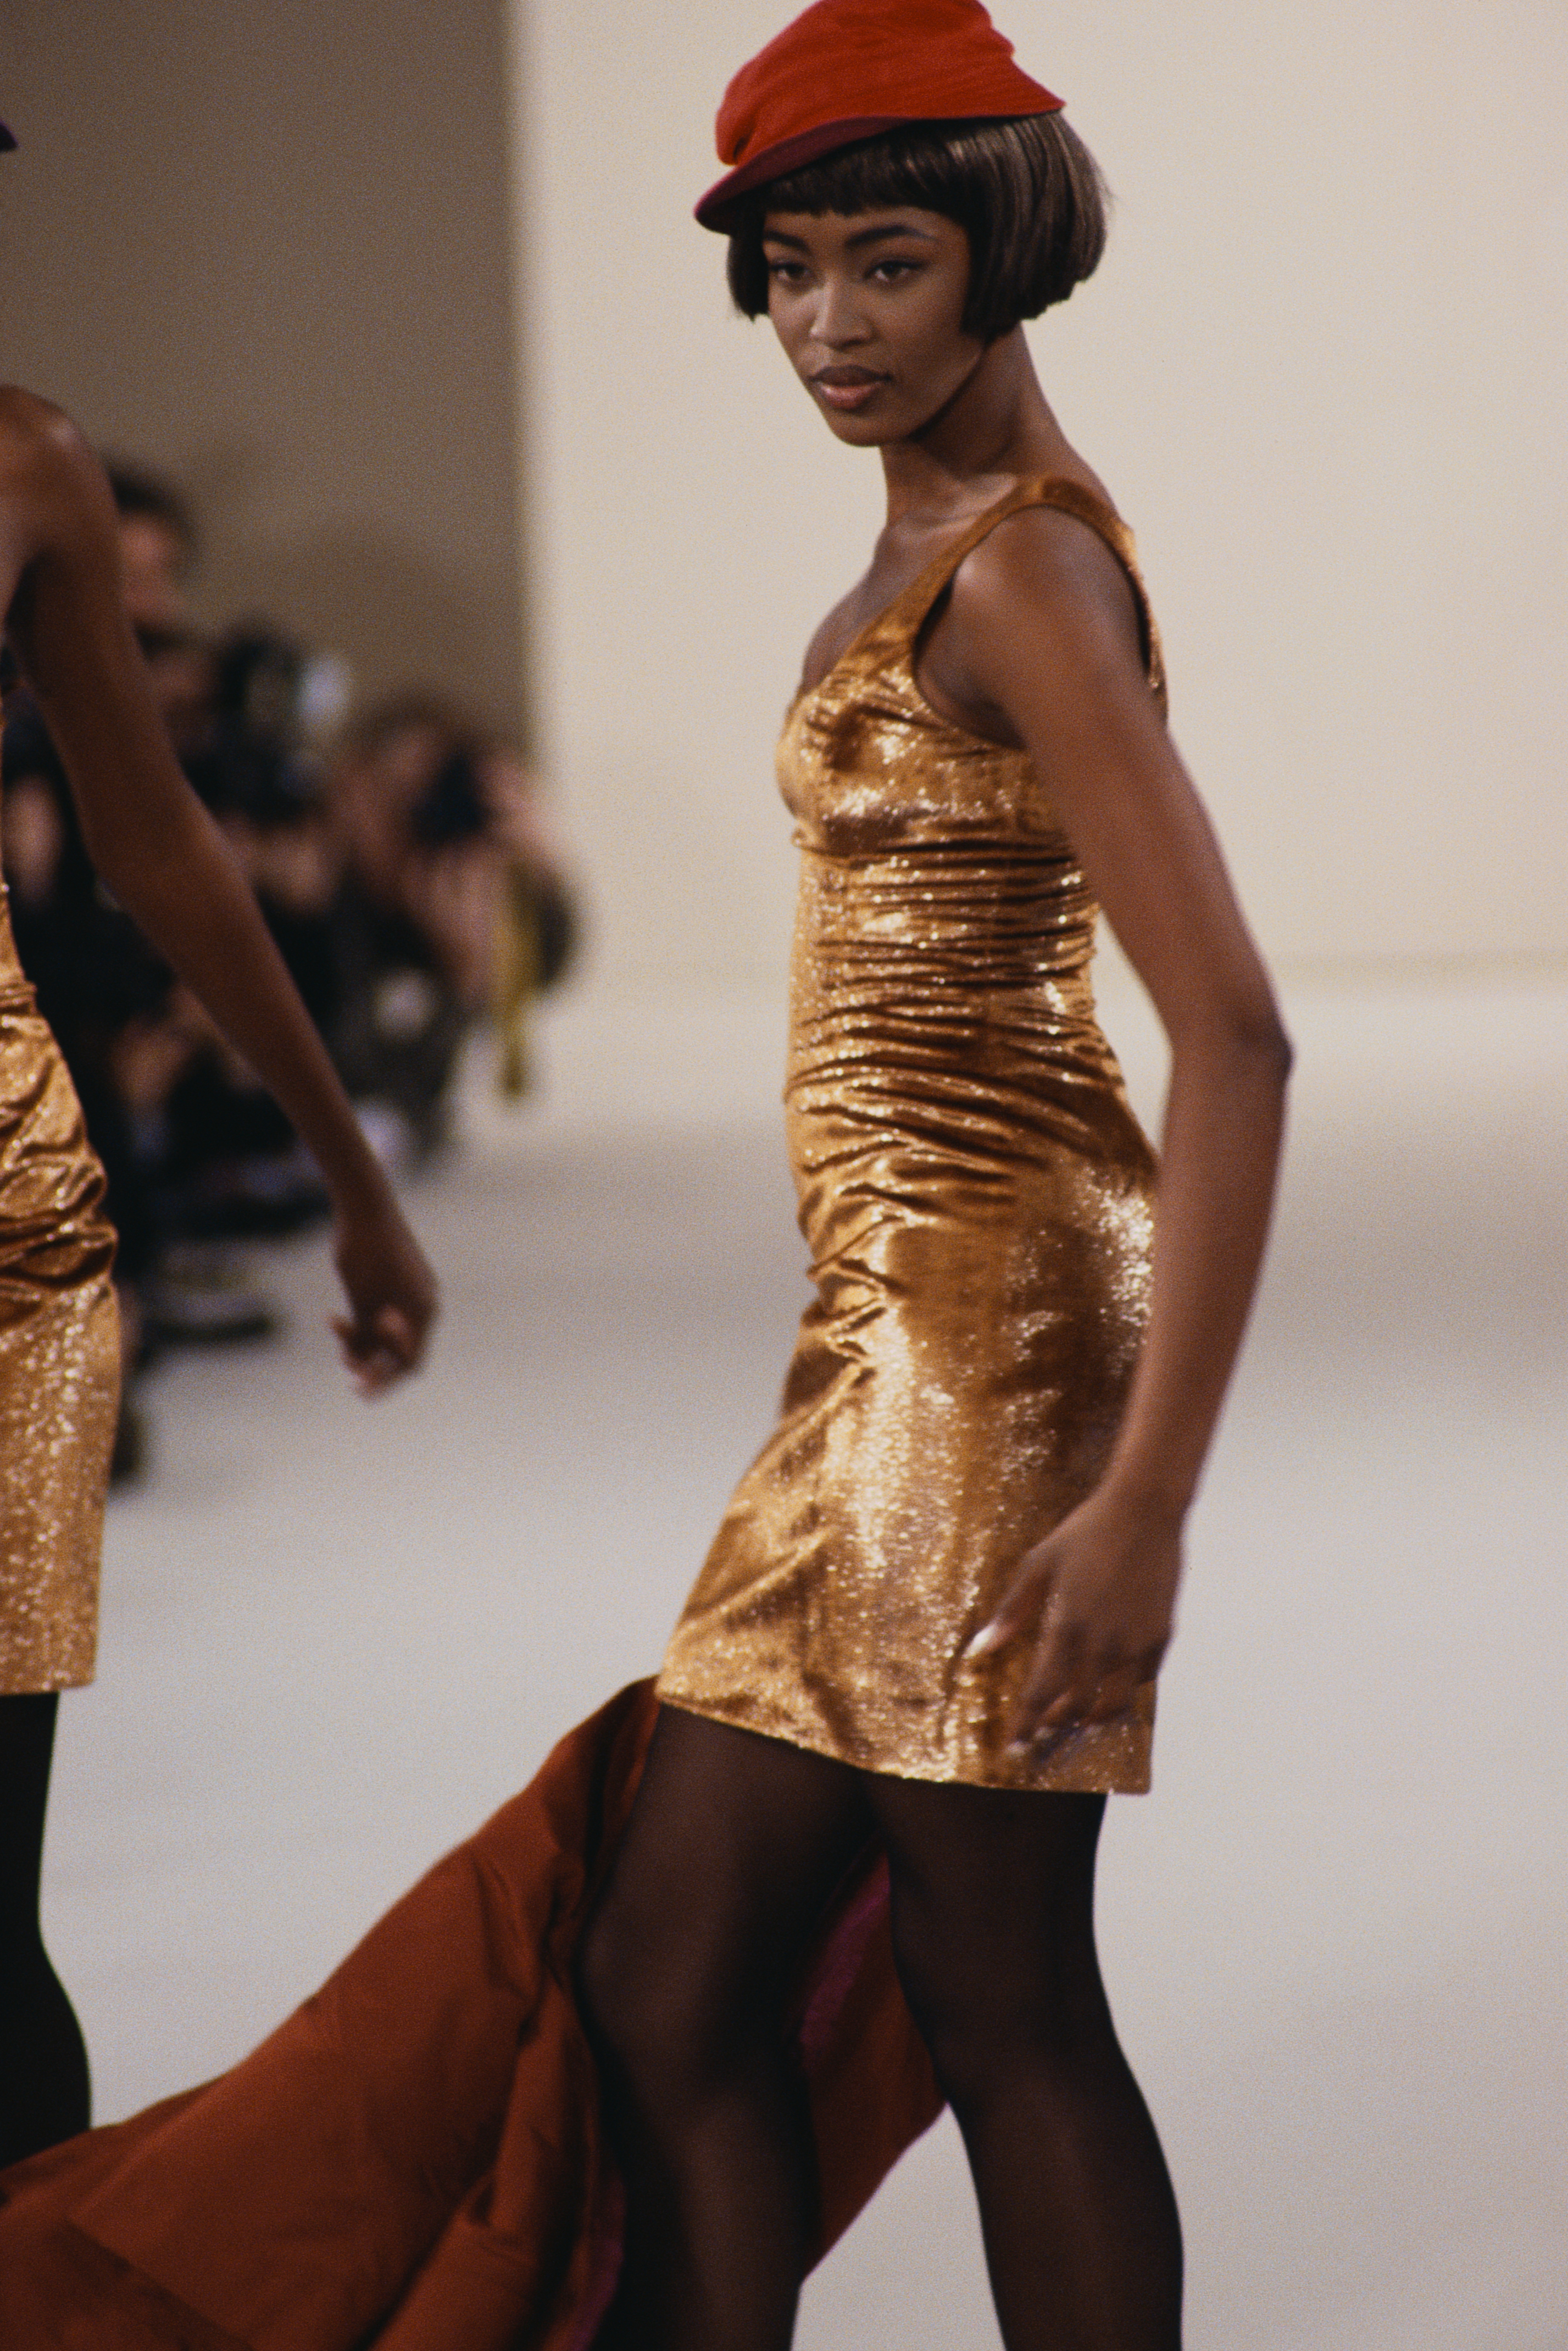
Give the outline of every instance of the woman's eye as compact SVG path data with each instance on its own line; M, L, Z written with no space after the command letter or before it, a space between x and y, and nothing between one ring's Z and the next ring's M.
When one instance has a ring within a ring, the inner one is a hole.
M875 281L885 284L895 283L914 272L918 265L905 258L889 258L875 264L870 273Z
M800 283L805 277L805 267L799 261L778 259L768 261L766 265L770 277L782 284L794 285Z

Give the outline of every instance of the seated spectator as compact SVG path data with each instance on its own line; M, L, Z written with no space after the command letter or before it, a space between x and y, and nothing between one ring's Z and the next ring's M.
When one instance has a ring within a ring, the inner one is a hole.
M188 777L226 833L256 893L275 940L317 1028L331 1029L338 1000L331 909L339 874L325 821L318 766L306 740L300 684L312 667L297 647L271 631L250 624L217 643L207 654L213 685L203 722L176 740ZM159 1179L167 1230L204 1239L287 1231L324 1213L327 1200L317 1176L276 1103L208 1025L168 1100Z
M502 1082L512 1092L526 1082L520 1022L532 996L560 976L574 938L571 900L535 806L532 779L513 755L490 743L451 705L434 696L411 693L379 705L348 730L327 768L327 799L343 864L335 913L341 998L330 1040L349 1095L378 1109L393 1148L417 1161L440 1146L447 1133L449 1087L461 1040L480 1013L493 1008L509 1025Z
M198 539L192 511L179 492L162 477L130 461L110 458L104 461L118 514L123 594L127 611L138 629L181 630L189 623L184 587L198 554Z
M116 1270L126 1349L125 1412L116 1465L124 1473L135 1468L142 1443L130 1378L151 1338L249 1335L271 1324L265 1304L223 1266L203 1265L197 1279L181 1279L173 1255L182 1236L177 1198L171 1199L169 1157L182 1090L198 1082L203 1055L211 1053L211 1028L98 881L81 836L74 802L52 744L28 696L19 691L7 699L0 779L5 796L2 836L19 956L73 1075L90 1139L107 1172L107 1209L120 1237ZM211 752L217 718L219 677L213 653L188 622L183 588L197 546L189 510L175 490L140 468L112 463L108 470L119 513L126 600L174 747L190 770Z
M184 589L198 547L191 513L177 490L140 466L116 461L108 467L119 514L126 598L171 743L192 782L227 834L301 993L386 1156L411 1166L446 1140L451 1081L462 1040L483 1014L497 1021L502 1092L520 1095L528 1084L527 1021L534 1000L564 969L574 946L574 908L525 765L438 695L409 693L381 703L344 730L348 680L339 663L308 654L262 622L210 642L191 624ZM235 1264L228 1245L235 1237L288 1231L323 1210L320 1179L277 1107L97 881L55 749L26 694L5 701L0 829L20 959L66 1054L108 1182L108 1210L121 1238L117 1265L129 1374L157 1342L253 1336L272 1327L272 1310ZM129 1378L120 1468L133 1468L141 1440Z
M497 940L491 1007L500 1039L499 1084L504 1098L519 1098L534 1081L529 1051L529 1020L535 998L555 986L567 968L576 946L577 922L575 903L539 807L539 779L511 748L501 745L489 751L482 769L494 837L505 858L505 881Z

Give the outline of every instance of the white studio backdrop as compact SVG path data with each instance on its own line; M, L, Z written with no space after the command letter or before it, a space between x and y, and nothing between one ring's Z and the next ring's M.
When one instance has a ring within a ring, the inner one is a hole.
M1099 277L1033 332L1048 397L1137 529L1173 667L1173 716L1266 947L1291 962L1560 956L1566 952L1568 486L1562 421L1568 409L1568 13L1558 0L1285 0L1263 12L1199 0L1164 9L1108 0L1091 10L1014 0L994 11L1026 68L1064 93L1118 198L1112 244ZM711 119L727 75L784 21L776 0L691 0L665 10L618 0L511 0L524 352L521 444L538 737L594 893L599 975L622 987L747 986L779 976L794 883L786 823L771 783L771 747L811 626L864 567L881 511L876 460L833 444L770 339L728 313L721 242L694 226L691 204L715 175Z

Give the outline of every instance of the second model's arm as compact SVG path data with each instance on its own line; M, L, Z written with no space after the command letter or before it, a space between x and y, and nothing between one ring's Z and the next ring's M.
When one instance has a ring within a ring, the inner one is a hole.
M1258 1279L1280 1157L1290 1049L1266 975L1239 910L1211 829L1144 680L1131 589L1107 548L1072 517L1035 511L998 530L960 573L942 635L952 679L964 698L1027 749L1096 896L1158 1009L1172 1050L1158 1198L1151 1313L1124 1418L1105 1475L1090 1498L1030 1554L992 1634L996 1640L1036 1627L1039 1648L1017 1732L1115 1715L1157 1667L1169 1635L1180 1562L1179 1532L1210 1442Z
M180 771L160 723L139 649L121 601L115 513L102 471L68 421L44 402L9 392L0 420L0 469L16 589L6 618L6 631L72 783L90 854L105 881L275 1093L317 1160L337 1214L337 1258L353 1313L339 1333L363 1385L376 1386L418 1360L435 1304L435 1285L225 841Z

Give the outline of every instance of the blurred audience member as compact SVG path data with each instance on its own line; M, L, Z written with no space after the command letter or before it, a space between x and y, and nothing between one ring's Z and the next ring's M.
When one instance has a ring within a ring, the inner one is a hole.
M105 464L118 513L124 599L128 611L138 629L181 629L186 624L185 586L199 549L192 511L180 493L162 477L126 460L108 459Z
M198 545L191 511L176 489L140 466L116 461L107 468L119 510L126 597L171 741L192 783L226 832L297 987L383 1156L401 1166L418 1165L448 1137L451 1082L462 1040L482 1015L497 1024L503 1093L526 1091L530 1009L568 963L576 932L572 900L526 766L438 695L410 692L382 702L345 726L350 683L339 661L309 654L264 622L247 622L212 643L191 624L184 592ZM233 1258L235 1238L290 1231L326 1211L321 1180L280 1110L97 881L53 745L26 694L7 701L1 771L5 862L19 956L70 1068L108 1183L108 1211L121 1238L117 1270L130 1371L160 1341L253 1337L272 1327L272 1311ZM131 1404L122 1430L121 1471L136 1466L140 1426Z
M447 1134L450 1082L461 1040L479 1014L493 1009L504 1024L503 1089L521 1092L527 1075L522 1028L532 998L561 976L574 943L574 915L561 865L537 811L533 778L514 754L489 741L452 706L437 696L409 693L366 712L346 733L327 768L327 805L343 864L335 912L342 1001L330 1034L345 1086L379 1120L393 1152L417 1160L439 1146Z
M539 804L539 781L534 771L509 747L498 745L487 757L483 774L496 841L505 858L505 882L498 933L491 1008L500 1039L499 1083L504 1098L518 1099L531 1088L530 1021L535 999L562 978L575 949L577 925L575 901Z
M321 805L319 767L307 741L303 687L317 665L276 632L253 622L221 639L207 655L212 684L204 710L176 743L190 779L223 829L257 894L270 928L317 1026L329 1031L338 1002L329 912L337 879ZM210 1025L203 1027L168 1100L159 1175L169 1232L197 1241L288 1231L325 1213L326 1196L316 1171L275 1102ZM190 1027L195 1007L180 1007Z
M107 1210L120 1237L116 1269L128 1375L116 1467L122 1476L138 1467L142 1439L131 1377L150 1342L171 1326L178 1335L231 1335L267 1327L266 1310L225 1271L182 1285L161 1183L171 1100L207 1042L211 1027L98 880L83 841L73 799L49 737L29 696L19 691L7 701L0 778L5 799L2 837L18 953L71 1071L91 1140L108 1176ZM188 763L209 745L217 681L213 656L188 621L183 589L197 547L189 509L175 490L141 468L114 463L108 468L117 505L127 605L148 660L156 698L177 752Z

